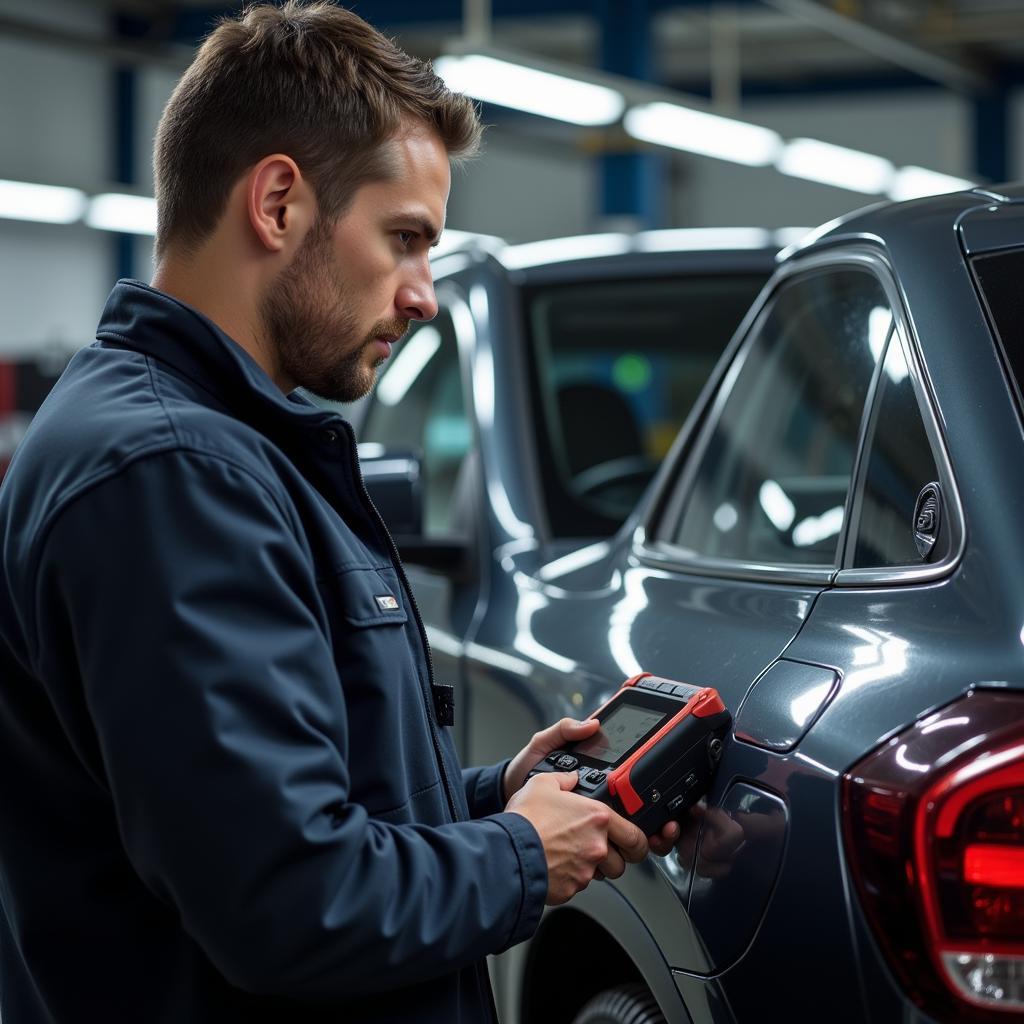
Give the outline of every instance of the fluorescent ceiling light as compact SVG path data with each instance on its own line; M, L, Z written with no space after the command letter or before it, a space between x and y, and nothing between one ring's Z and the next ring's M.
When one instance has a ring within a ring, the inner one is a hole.
M503 265L510 269L515 269L576 259L623 254L631 250L631 239L628 234L617 232L543 240L507 247L497 255Z
M155 198L125 194L107 193L95 196L90 201L85 220L88 225L98 229L128 233L154 235L156 231L157 211Z
M906 200L975 188L976 182L928 170L924 168L912 165L904 167L897 172L888 193L893 200Z
M892 183L895 169L889 160L867 153L810 139L794 139L787 144L777 162L777 168L785 174L870 194L884 193Z
M434 61L434 69L450 89L487 102L580 125L602 125L617 122L625 107L624 96L614 89L478 54L447 56Z
M78 189L4 180L0 180L0 217L11 219L58 224L70 224L80 219L85 209L86 201L85 193Z
M624 119L624 128L632 137L648 142L751 166L764 166L774 162L782 145L781 137L770 129L666 102L655 102L630 108Z
M672 229L642 232L636 236L635 245L636 250L655 252L685 250L756 249L771 247L772 234L767 229L748 227L724 227L720 228L704 228Z

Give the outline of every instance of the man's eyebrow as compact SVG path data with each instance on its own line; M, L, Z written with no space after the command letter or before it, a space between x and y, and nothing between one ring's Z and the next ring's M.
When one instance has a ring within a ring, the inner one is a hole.
M429 218L416 214L409 214L407 215L400 215L395 219L415 226L420 233L430 242L431 247L437 246L440 240L439 237L440 231Z

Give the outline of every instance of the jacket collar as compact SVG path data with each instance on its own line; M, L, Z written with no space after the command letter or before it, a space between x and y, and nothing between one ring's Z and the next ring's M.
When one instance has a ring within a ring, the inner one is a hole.
M315 429L338 421L338 416L315 406L297 392L286 397L251 356L212 321L191 306L142 282L124 279L117 282L105 305L97 332L99 340L137 351L172 367L210 393L236 415L266 433L272 433L271 424L288 429Z

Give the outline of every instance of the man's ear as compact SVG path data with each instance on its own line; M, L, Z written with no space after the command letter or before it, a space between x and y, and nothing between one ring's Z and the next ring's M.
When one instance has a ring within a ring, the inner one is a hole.
M284 154L274 154L264 158L250 170L246 180L246 203L250 225L259 244L272 253L297 248L315 218L316 202L313 192L293 159Z

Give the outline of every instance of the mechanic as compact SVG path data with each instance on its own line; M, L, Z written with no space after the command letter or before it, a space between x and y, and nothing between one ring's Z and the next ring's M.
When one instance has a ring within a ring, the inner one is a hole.
M472 155L482 130L474 106L353 14L328 3L255 6L214 30L175 89L157 131L155 173L159 218L153 286L121 280L106 303L95 344L79 352L36 417L0 491L0 767L4 779L0 828L0 1012L10 1024L86 1022L478 1022L495 1017L484 958L532 935L545 903L563 903L597 876L615 877L649 851L647 837L603 805L571 792L576 774L523 780L538 759L597 727L566 720L540 733L510 763L461 772L453 747L446 689L433 679L425 636L393 545L362 487L352 431L341 418L306 401L298 386L343 403L360 397L408 323L437 313L427 255L444 224L452 161ZM666 854L678 832L671 829L650 844Z

